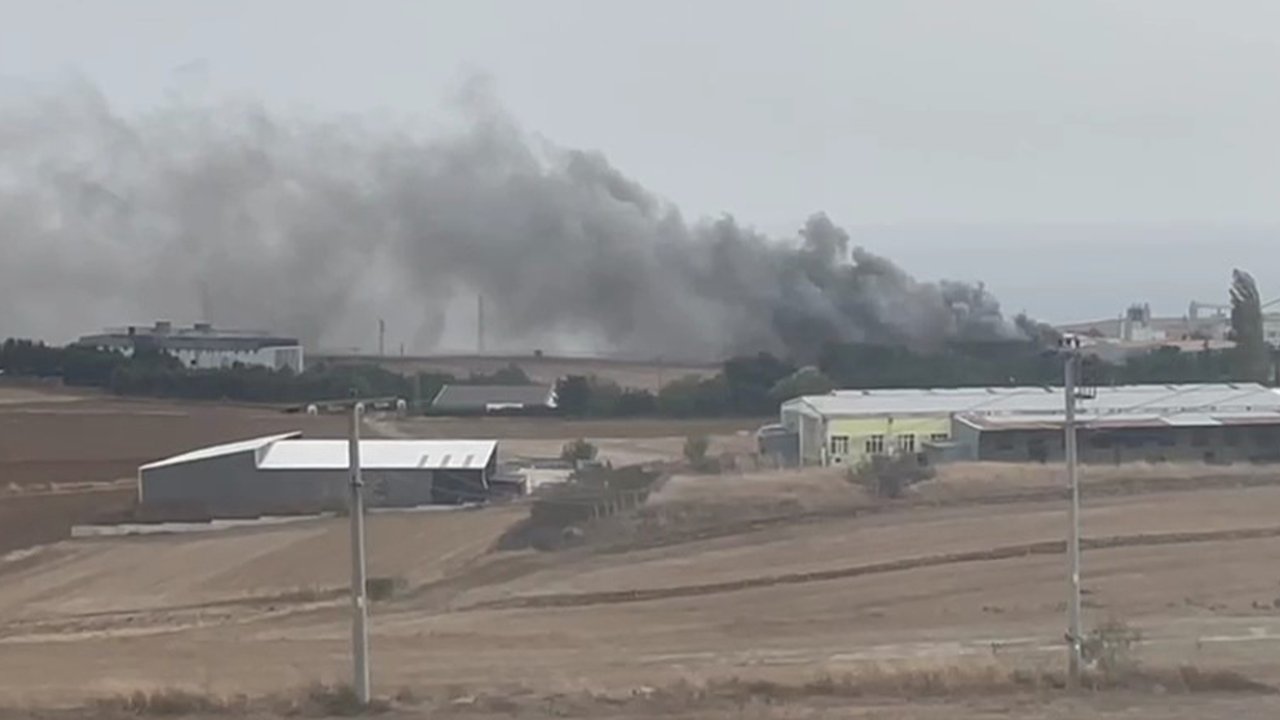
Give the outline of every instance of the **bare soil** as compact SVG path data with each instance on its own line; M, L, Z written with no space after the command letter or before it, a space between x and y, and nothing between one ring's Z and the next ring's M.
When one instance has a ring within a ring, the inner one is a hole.
M522 504L465 511L373 514L369 520L370 575L397 580L394 596L372 606L375 687L380 694L453 699L394 708L386 717L751 717L1036 718L1273 718L1280 709L1276 696L1241 693L1109 692L1075 698L1039 691L840 697L809 695L652 705L652 689L740 680L798 684L892 665L993 663L1051 673L1061 670L1065 621L1062 478L1054 468L954 466L897 502L877 500L830 471L672 477L644 510L670 531L618 537L555 553L495 551L494 544L527 510ZM204 694L267 696L317 681L340 682L349 668L346 523L336 518L199 535L62 540L0 559L0 705L25 713L146 690L181 688ZM1188 666L1232 672L1280 686L1280 483L1270 468L1135 467L1086 470L1084 578L1086 625L1118 617L1141 631L1140 663L1153 668ZM112 460L172 452L202 432L238 438L309 421L250 408L185 407L94 399L78 407L106 414L0 411L0 419L33 419L26 443L6 439L1 461L9 472L32 460L101 463L101 479L110 480ZM541 420L388 423L388 433L488 435L531 451L583 435L634 455L670 455L693 424L556 424ZM56 524L125 498L123 488L56 493L56 488L0 501L0 534L54 539ZM722 448L740 447L743 427L706 424ZM44 717L100 718L93 707ZM83 446L56 442L67 428L84 436Z

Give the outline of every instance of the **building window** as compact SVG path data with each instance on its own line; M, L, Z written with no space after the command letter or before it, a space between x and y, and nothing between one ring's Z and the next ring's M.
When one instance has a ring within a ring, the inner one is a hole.
M949 441L950 438L948 433L932 433L930 436L930 441L934 443L940 443Z
M1239 428L1233 427L1225 427L1223 438L1225 445L1230 446L1238 446L1240 443L1240 432Z
M1170 430L1157 431L1157 441L1160 446L1167 447L1171 447L1177 445L1177 439L1174 431L1170 429Z
M1015 438L1013 432L997 432L995 439L995 446L998 451L1012 451L1015 447Z
M865 453L871 455L882 455L885 451L885 439L884 435L870 435L865 442Z
M1191 432L1191 444L1196 447L1206 447L1209 443L1209 433L1207 429L1201 428L1194 428Z
M916 436L913 434L904 434L896 436L897 450L901 453L908 454L916 452Z
M849 436L832 436L830 440L830 451L833 456L847 456L849 453Z

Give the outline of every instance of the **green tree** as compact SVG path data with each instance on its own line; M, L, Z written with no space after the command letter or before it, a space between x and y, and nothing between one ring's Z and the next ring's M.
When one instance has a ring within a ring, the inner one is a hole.
M1257 382L1268 381L1270 367L1268 347L1265 341L1260 295L1254 278L1247 272L1237 269L1233 273L1233 280L1230 292L1231 304L1231 337L1236 344L1234 373L1237 380Z
M778 381L770 391L770 397L774 403L782 403L797 397L809 395L824 395L835 388L835 383L816 367L807 366Z
M564 445L561 452L561 459L574 462L594 460L598 453L598 449L595 445L584 439L580 438Z
M557 405L561 411L570 416L583 416L588 413L592 398L592 383L588 377L580 375L571 375L562 379L557 383L556 390Z

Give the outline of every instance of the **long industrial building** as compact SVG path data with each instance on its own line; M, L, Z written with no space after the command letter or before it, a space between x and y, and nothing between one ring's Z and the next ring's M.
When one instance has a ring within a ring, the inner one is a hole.
M212 369L230 367L235 365L260 366L279 370L287 368L300 374L305 368L303 346L297 338L279 336L263 331L230 330L217 328L208 323L197 323L190 327L176 327L169 321L158 321L152 326L131 326L107 330L98 334L83 336L75 343L81 346L114 351L130 356L140 347L149 347L164 351L174 356L186 367L198 369Z
M1061 387L994 387L909 390L838 390L826 395L796 398L781 405L781 423L786 432L795 434L800 463L808 465L856 465L875 455L944 451L947 457L981 460L1046 461L1061 459L1063 452L1064 397ZM1082 459L1088 462L1187 460L1217 462L1277 460L1280 437L1280 392L1255 384L1201 384L1193 385L1140 385L1097 388L1079 402Z
M346 506L349 489L349 450L347 440L301 439L300 433L289 433L204 448L142 466L138 474L139 503L146 509L169 511L175 515L206 517L233 517L337 510ZM497 470L497 442L490 440L361 440L360 448L367 503L373 507L411 507L432 504L460 504L487 499L491 478Z

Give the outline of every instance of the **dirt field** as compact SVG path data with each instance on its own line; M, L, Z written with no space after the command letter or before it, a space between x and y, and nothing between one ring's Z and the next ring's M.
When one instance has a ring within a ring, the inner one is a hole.
M117 514L131 506L135 491L130 483L140 464L203 446L256 436L299 430L309 437L345 437L347 420L340 416L287 414L275 408L125 399L60 391L55 388L0 386L0 553L66 538L70 527ZM371 436L437 438L499 438L504 458L557 456L566 439L580 437L596 438L605 458L621 463L679 457L685 434L714 435L717 449L750 450L749 430L760 424L747 421L674 422L646 421L571 422L554 419L489 418L413 420L398 422L373 417L365 431Z
M735 678L801 683L824 674L857 676L869 667L998 663L1027 668L1055 668L1063 655L1063 506L1057 498L1018 500L1016 495L1052 476L1034 471L996 479L970 468L925 486L912 498L862 513L869 499L838 476L782 474L674 478L653 501L658 505L703 504L718 491L747 504L787 488L807 511L850 507L851 513L814 513L708 538L599 552L589 547L555 553L491 552L492 541L523 514L520 505L474 511L379 514L370 519L371 574L401 579L400 595L373 608L377 686L388 695L407 687L422 695L499 693L503 712L432 705L434 716L562 715L546 699L626 695L686 683L710 683ZM348 631L342 590L347 570L342 519L212 535L82 540L59 543L0 563L0 700L12 707L84 700L142 688L187 687L205 693L267 694L345 675ZM1119 617L1143 631L1142 663L1159 668L1181 664L1238 671L1263 682L1280 683L1280 580L1273 566L1280 547L1280 486L1256 472L1206 479L1198 490L1174 477L1112 493L1100 492L1123 478L1096 476L1086 512L1085 597L1089 624ZM568 715L630 717L803 717L1080 717L1264 718L1280 709L1272 696L1206 695L1172 700L1158 693L1109 693L1081 700L1050 693L1002 692L954 701L807 697L726 707L706 699L659 710L640 701L584 700Z
M456 356L421 357L315 356L312 361L374 363L392 371L408 374L419 372L440 372L463 378L473 373L489 374L513 364L521 368L533 380L544 383L553 383L568 375L593 376L616 383L625 388L647 389L654 392L664 384L687 376L710 377L720 370L720 365L671 362L554 357L516 356Z
M1280 709L1275 697L1237 692L1184 696L1145 689L1072 698L1051 690L963 688L839 693L790 690L722 696L704 688L761 681L805 689L824 676L844 678L923 667L1055 670L1063 659L1064 513L1060 472L1053 467L951 466L898 502L876 500L835 472L767 472L670 478L644 510L663 522L644 531L594 536L587 546L551 553L494 550L497 539L527 513L522 504L476 510L373 514L369 519L370 575L392 581L395 596L373 605L375 686L385 697L407 688L416 699L387 717L663 717L1124 718L1273 718ZM132 500L130 484L108 484L136 463L211 442L297 428L318 436L342 434L342 418L290 416L268 410L82 398L55 402L29 398L0 405L0 467L15 488L0 503L0 591L0 710L73 705L141 690L185 688L202 696L267 696L346 676L348 659L346 523L340 518L201 534L64 540L67 526ZM1280 479L1268 468L1136 466L1085 470L1085 608L1089 626L1117 617L1141 631L1141 665L1227 670L1280 686ZM677 457L686 434L709 434L716 452L748 449L753 423L573 423L551 420L383 420L371 422L371 434L420 437L498 437L506 454L553 455L567 438L588 437L618 460ZM52 717L101 717L93 710L56 713Z

